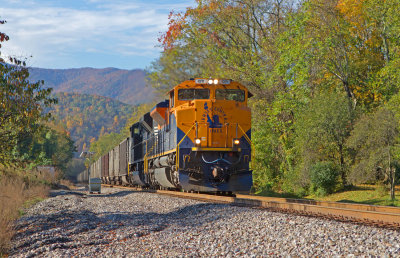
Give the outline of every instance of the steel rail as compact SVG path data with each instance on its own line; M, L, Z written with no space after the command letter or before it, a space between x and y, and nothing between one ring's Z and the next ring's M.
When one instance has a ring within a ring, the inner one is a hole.
M237 198L250 199L264 201L271 201L292 203L296 203L314 205L327 207L338 208L351 209L355 210L372 211L376 212L400 214L400 207L386 206L372 205L356 203L337 202L329 201L323 201L304 199L281 198L275 197L267 197L261 196L247 195L237 194L236 196Z
M112 187L125 188L135 190L155 193L165 195L182 198L192 199L217 203L225 203L235 205L252 207L257 208L263 208L275 211L315 217L320 217L347 222L350 222L394 229L400 229L400 208L383 206L360 204L321 201L298 199L256 196L239 194L235 196L224 196L208 194L182 192L163 190L148 190L140 188L117 186Z

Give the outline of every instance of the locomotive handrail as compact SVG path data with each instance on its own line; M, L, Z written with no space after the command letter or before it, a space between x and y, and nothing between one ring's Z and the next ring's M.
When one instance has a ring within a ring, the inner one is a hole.
M251 140L247 135L240 125L238 124L239 129L243 132L245 139L248 141L252 148L250 149L252 149L251 156L254 157L255 153L255 149L254 145Z
M149 151L146 151L146 155L145 153L144 160L144 172L147 173L148 173L148 160L147 158L149 153L152 152L152 151L157 144L157 142L155 139L152 147ZM146 150L147 150L147 144L148 146L147 142L151 139L154 138L154 139L157 137L152 137L146 140Z
M251 140L247 135L245 131L244 131L240 125L239 123L238 125L239 129L243 132L245 138L254 149L254 146Z
M179 171L179 146L187 136L190 132L195 126L197 122L193 124L193 125L181 140L177 145L176 150L176 163L177 171Z

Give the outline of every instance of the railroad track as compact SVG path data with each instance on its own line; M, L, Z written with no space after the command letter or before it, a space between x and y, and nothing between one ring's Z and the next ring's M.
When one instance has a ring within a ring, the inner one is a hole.
M142 189L133 187L110 185L102 185L108 187L115 187L133 190L149 192L182 198L191 199L217 203L226 203L234 205L245 206L256 208L262 208L274 211L288 213L292 213L299 215L324 218L334 220L378 227L388 228L398 230L400 229L400 208L394 207L359 204L334 202L320 201L300 199L280 198L238 194L235 196L224 196L208 194L181 192L175 191Z

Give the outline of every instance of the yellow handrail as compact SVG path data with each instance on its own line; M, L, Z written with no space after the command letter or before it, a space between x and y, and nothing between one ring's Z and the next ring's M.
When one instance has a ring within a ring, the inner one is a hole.
M149 153L153 150L157 143L155 136L154 139L154 143L152 147L149 151L147 151L144 157L144 172L147 173L148 173L148 162L147 158ZM147 149L147 144L148 140L146 140L146 151Z
M254 149L253 143L252 142L240 125L239 123L238 125L239 129L243 132L245 138L250 144L253 148Z
M254 158L255 152L255 148L252 142L245 132L239 124L238 125L239 129L243 132L245 138L250 144L252 148L251 149L251 154L252 158Z
M194 127L195 127L196 123L193 124L193 125L181 140L177 145L176 150L176 161L177 171L179 171L179 146L187 136Z

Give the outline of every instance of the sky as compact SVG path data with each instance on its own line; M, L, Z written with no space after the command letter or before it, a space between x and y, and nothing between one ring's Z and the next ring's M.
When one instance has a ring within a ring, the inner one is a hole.
M143 69L149 66L152 61L156 60L162 50L157 40L161 33L167 30L169 12L185 11L187 7L195 6L195 0L57 0L0 0L0 20L7 20L6 24L0 26L0 31L5 33L10 37L9 41L3 43L0 49L2 56L15 56L21 59L27 58L27 65L33 67L61 69L87 67L100 68L113 67L123 69Z

